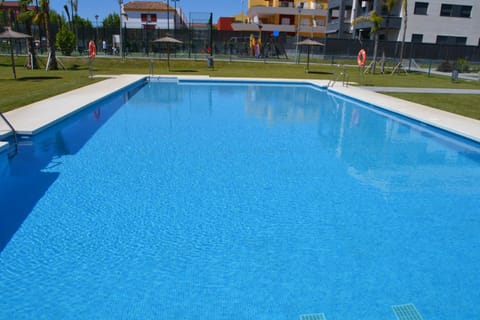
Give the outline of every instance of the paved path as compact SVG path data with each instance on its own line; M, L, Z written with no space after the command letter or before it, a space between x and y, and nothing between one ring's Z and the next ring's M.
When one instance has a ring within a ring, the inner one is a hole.
M452 74L452 72L442 72L434 70L428 70L428 68L413 68L410 70L414 71L433 74L442 76L449 77L451 78ZM458 75L459 79L475 81L480 81L480 72L478 73L459 73Z
M372 91L379 92L387 92L410 93L428 93L451 94L480 94L480 89L460 89L438 88L416 88L412 87L408 88L400 87L382 87L364 86L360 88Z

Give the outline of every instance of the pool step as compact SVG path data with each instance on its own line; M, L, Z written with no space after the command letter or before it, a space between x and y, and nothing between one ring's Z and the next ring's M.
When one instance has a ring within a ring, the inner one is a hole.
M317 314L308 314L300 315L300 320L326 320L325 314L323 313L319 313Z
M422 316L420 314L417 310L415 306L416 305L409 303L411 304L396 305L392 306L392 308L398 320L423 320Z

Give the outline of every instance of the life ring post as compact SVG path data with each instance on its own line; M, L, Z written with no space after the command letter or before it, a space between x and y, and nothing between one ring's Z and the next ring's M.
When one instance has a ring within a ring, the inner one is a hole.
M88 45L89 61L89 74L90 78L93 78L93 60L95 59L96 55L96 46L94 41L92 40L90 40Z
M366 51L363 48L359 50L357 57L357 63L360 67L364 67L366 65L367 59Z

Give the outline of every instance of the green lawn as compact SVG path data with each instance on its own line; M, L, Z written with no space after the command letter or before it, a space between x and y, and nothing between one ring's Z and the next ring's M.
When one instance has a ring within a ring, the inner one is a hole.
M454 113L457 113L472 118L480 120L480 95L463 94L459 95L449 94L440 94L396 93L388 93L388 95L394 96L405 100L435 107L435 108Z
M308 79L331 79L336 68L327 61L323 64L310 64L310 73L305 73L305 64L279 63L286 60L272 60L264 62L263 60L239 61L230 62L228 59L221 61L216 57L214 69L207 69L206 57L199 57L195 60L179 60L172 58L170 62L170 71L168 71L165 57L158 59L130 58L126 59L106 58L99 56L94 63L94 75L123 74L148 74L151 60L154 74L189 75L208 75L214 77L254 77ZM61 58L66 70L53 71L37 70L28 70L23 67L25 57L16 57L17 71L17 80L13 80L10 56L0 56L0 112L5 112L54 95L102 80L89 78L88 62L87 58ZM433 76L429 77L425 74L415 73L397 75L383 74L364 74L356 67L347 68L349 81L365 86L431 87L436 88L461 88L480 89L480 82L476 81L472 82L462 81L453 83L448 77ZM431 94L427 95L411 94L390 94L404 99L480 119L479 114L480 96L464 95L445 95Z

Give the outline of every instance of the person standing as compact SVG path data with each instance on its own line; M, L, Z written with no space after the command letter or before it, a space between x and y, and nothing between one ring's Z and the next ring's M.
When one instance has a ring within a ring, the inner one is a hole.
M105 40L103 40L102 43L102 48L105 56L107 53L107 44Z

